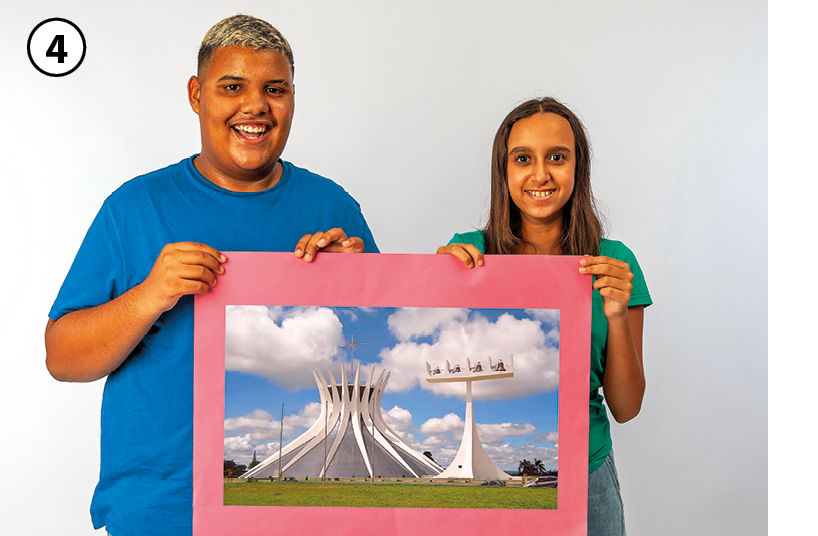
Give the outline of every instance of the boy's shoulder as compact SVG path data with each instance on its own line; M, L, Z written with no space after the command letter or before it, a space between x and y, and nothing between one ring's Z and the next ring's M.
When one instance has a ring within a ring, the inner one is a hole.
M178 162L156 170L140 175L128 180L115 189L109 197L107 201L115 201L126 202L130 199L148 192L162 191L175 183L177 178L187 175L192 175L190 168L194 167L191 160L195 157L189 157Z
M341 185L331 179L305 168L297 166L288 161L280 160L283 168L282 175L282 181L286 180L288 184L304 188L320 188L325 189L346 195L349 195Z

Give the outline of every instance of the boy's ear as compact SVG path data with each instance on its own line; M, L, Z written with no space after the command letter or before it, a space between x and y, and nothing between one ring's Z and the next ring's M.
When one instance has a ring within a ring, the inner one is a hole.
M194 112L198 115L200 108L200 101L201 89L198 78L194 75L195 76L191 76L188 82L187 87L189 102Z

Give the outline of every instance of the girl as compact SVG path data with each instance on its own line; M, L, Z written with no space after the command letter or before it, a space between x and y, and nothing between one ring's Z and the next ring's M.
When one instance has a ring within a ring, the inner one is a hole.
M483 265L483 254L589 255L579 261L579 272L593 275L589 453L588 536L625 535L623 510L613 456L610 429L603 398L615 420L623 424L640 412L645 386L642 353L643 309L652 303L644 278L633 253L620 242L605 239L590 186L590 148L582 122L567 108L553 98L531 99L515 108L501 124L493 142L491 176L491 204L488 224L484 230L454 235L448 245L438 249L437 253L454 254L470 268Z

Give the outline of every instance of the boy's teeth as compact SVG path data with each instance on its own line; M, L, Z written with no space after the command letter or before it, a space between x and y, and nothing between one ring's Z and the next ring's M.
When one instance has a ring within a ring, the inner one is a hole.
M265 132L267 128L263 125L259 126L241 125L238 125L233 128L242 131L252 133L261 133Z

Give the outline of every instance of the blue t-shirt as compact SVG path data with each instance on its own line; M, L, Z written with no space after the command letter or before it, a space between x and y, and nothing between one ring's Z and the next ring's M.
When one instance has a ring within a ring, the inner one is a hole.
M283 173L277 184L262 192L234 192L220 188L203 177L193 165L194 157L127 182L107 198L86 236L48 316L55 320L67 313L106 303L145 280L164 245L184 241L201 242L222 251L292 251L303 235L338 227L349 235L362 238L367 252L379 251L356 201L342 187L327 179L282 161ZM183 296L174 308L162 315L123 364L106 378L101 415L101 464L99 482L90 508L94 528L105 527L114 536L147 535L188 535L192 533L193 329L193 296Z

